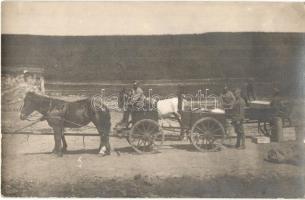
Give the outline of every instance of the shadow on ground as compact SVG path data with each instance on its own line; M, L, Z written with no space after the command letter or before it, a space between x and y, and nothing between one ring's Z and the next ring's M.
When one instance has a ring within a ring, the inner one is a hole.
M121 148L117 148L113 149L111 153L115 155L115 154L119 156L121 155L119 154L124 154L139 155L143 155L139 153L138 153L131 147L123 147ZM99 152L99 150L97 149L81 149L77 150L68 150L64 152L64 155L68 155L85 154L98 154ZM25 153L22 155L46 155L54 153L50 151L46 151L48 152L37 152ZM157 149L143 154L153 154L160 153L160 151L158 151Z
M170 145L170 147L181 150L185 150L191 152L198 152L198 150L191 144L172 144L174 145Z
M63 153L69 155L82 154L98 154L99 150L98 152L98 149L80 149L76 150L68 150ZM41 155L46 154L50 154L54 153L50 151L48 152L36 152L28 153L24 153L24 155Z
M122 154L140 155L147 154L154 154L161 153L158 149L154 149L154 150L141 153L136 152L132 147L124 147L120 148L116 148L112 150L119 156Z

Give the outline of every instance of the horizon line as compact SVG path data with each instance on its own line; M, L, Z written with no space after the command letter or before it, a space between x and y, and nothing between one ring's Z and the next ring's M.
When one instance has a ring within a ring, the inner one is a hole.
M9 35L28 36L37 36L56 37L92 37L111 36L115 37L128 36L144 36L142 37L149 36L180 36L185 35L183 36L198 35L202 35L220 33L231 33L229 34L238 33L278 33L278 34L282 33L298 34L305 34L305 32L299 32L289 31L285 32L271 31L214 31L216 32L212 32L192 33L180 33L174 34L176 33L157 34L115 34L95 35L92 34L88 35L64 35L58 34L54 35L40 34L20 33L1 33L1 35Z

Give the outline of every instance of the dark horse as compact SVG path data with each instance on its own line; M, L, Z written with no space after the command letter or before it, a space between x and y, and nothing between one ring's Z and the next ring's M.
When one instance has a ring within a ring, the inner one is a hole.
M55 99L45 96L37 94L32 92L28 92L25 97L23 106L21 111L20 118L24 121L32 112L37 111L43 115L42 120L46 120L53 129L54 133L55 145L53 152L60 156L62 156L63 151L66 151L67 146L64 134L64 128L76 128L84 126L92 122L96 127L98 131L100 136L100 140L99 153L106 154L110 154L109 136L111 125L111 118L109 110L104 104L97 106L93 105L94 98L93 97L73 102L68 102L63 100Z

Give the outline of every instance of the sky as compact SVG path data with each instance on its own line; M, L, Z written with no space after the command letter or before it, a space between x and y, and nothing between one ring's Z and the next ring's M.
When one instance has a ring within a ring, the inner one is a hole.
M273 2L209 2L2 2L2 33L9 34L57 35L149 35L172 34L198 34L208 32L249 32L253 31L266 32L305 32L305 4L301 2L291 3L283 2L279 3Z

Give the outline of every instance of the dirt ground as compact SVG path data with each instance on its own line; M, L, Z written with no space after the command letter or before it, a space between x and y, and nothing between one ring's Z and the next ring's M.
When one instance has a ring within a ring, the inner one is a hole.
M99 137L86 137L84 146L82 137L67 136L68 152L62 157L57 157L50 153L54 144L53 136L30 136L29 138L25 135L2 135L2 195L6 196L47 197L304 197L305 175L305 167L288 164L276 164L265 161L266 152L273 147L289 145L290 142L263 144L255 144L247 138L245 151L228 148L218 152L201 153L196 151L188 141L168 141L154 153L139 155L132 150L125 139L111 137L112 155L103 157L97 154L97 148L99 144ZM4 112L2 116L2 129L14 130L30 122L19 121L18 112ZM44 121L27 130L35 132L49 128ZM121 117L120 113L112 112L112 124L114 125ZM247 127L246 131L248 135L255 133L256 129ZM82 132L95 132L95 130L83 128Z

